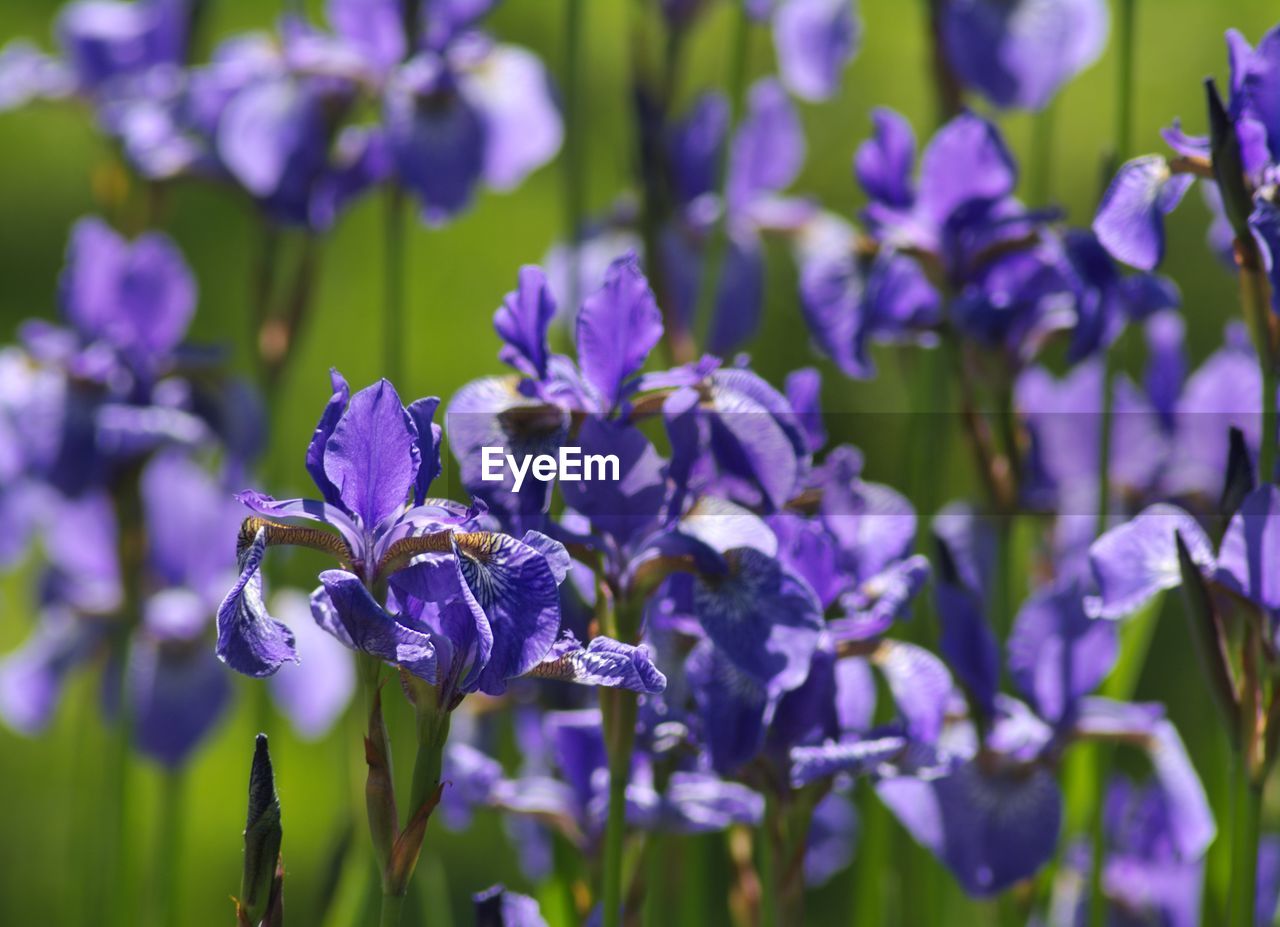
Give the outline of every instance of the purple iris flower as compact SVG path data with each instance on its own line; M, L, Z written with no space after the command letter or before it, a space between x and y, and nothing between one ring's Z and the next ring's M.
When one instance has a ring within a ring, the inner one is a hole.
M496 885L473 896L475 907L475 924L479 927L547 927L547 923L541 915L538 903L534 898L507 890L502 885Z
M596 846L603 835L607 796L607 757L598 709L547 712L543 718L541 742L550 753L547 768L527 769L514 779L505 776L496 762L475 748L462 744L452 745L446 756L446 769L455 781L469 782L463 801L470 807L488 807L547 823L584 851ZM735 824L756 825L762 819L764 798L747 787L695 769L678 769L666 776L661 789L655 780L660 757L638 750L633 758L627 789L627 818L630 826L643 831L690 834L717 832Z
M854 0L741 0L747 15L755 21L771 23L779 74L788 91L804 101L820 101L828 99L839 90L844 71L859 51L862 35L862 25Z
M234 538L240 515L220 483L190 457L172 449L155 456L142 471L139 485L147 546L143 581L147 594L140 606L140 624L132 631L123 690L128 701L134 740L140 752L173 769L181 766L215 726L230 702L231 690L225 671L208 650L207 640L223 587L236 572L231 548L209 540ZM41 622L27 643L0 663L0 712L13 727L31 733L47 725L68 674L110 647L108 615L120 607L119 566L115 553L119 540L114 511L105 504L61 509L58 530L74 532L78 550L75 567L84 571L76 587L57 582L57 573L50 574L46 589L57 597L46 603ZM103 598L85 596L84 591L91 576L103 587ZM117 688L107 688L107 708L114 712ZM121 669L115 664L106 679L111 682Z
M948 63L963 84L976 90L998 107L1040 110L1048 105L1061 87L1096 61L1105 46L1109 27L1107 5L1099 0L942 0L939 25Z
M1175 927L1194 927L1200 923L1205 862L1200 858L1187 859L1179 853L1174 826L1176 810L1159 787L1139 786L1121 776L1110 783L1105 797L1104 826L1107 833L1101 885L1110 907L1110 922L1124 926L1155 922ZM1069 862L1056 881L1051 908L1053 915L1051 922L1069 924L1087 916L1089 875L1092 864L1088 847L1079 847L1067 856Z
M1230 592L1234 600L1263 613L1273 635L1280 610L1280 594L1275 587L1272 565L1280 549L1280 491L1268 483L1249 491L1231 517L1216 553L1206 532L1191 514L1173 505L1159 504L1148 507L1133 519L1105 533L1090 547L1090 560L1099 593L1086 602L1091 615L1115 620L1131 615L1162 591L1182 586L1184 579L1178 551L1179 541L1195 567L1212 586Z
M1260 442L1260 378L1256 358L1238 324L1228 328L1225 344L1188 375L1183 343L1184 325L1178 314L1161 311L1144 323L1148 351L1147 368L1140 386L1122 375L1114 380L1110 471L1114 495L1110 503L1120 511L1134 511L1155 502L1174 498L1196 513L1216 512L1222 492L1231 429L1238 429L1250 461L1256 467ZM1094 539L1102 384L1101 361L1088 360L1059 380L1038 366L1021 373L1016 386L1016 405L1025 420L1032 440L1024 483L1028 504L1053 510L1057 514L1056 539L1060 566L1067 562L1085 565L1081 557Z
M868 348L872 342L932 341L943 314L943 291L952 294L947 314L962 333L983 343L1005 348L1018 362L1033 354L1047 335L1075 323L1071 297L1081 287L1061 242L1048 226L1049 214L1028 211L1013 196L1018 170L996 127L973 113L962 113L938 130L921 155L917 173L914 132L902 117L886 109L874 112L875 133L857 152L854 171L870 199L864 218L870 238L860 238L850 224L825 215L799 236L802 311L818 346L849 376L870 377L874 372Z
M1238 235L1252 236L1274 281L1276 270L1275 252L1280 242L1280 222L1269 192L1274 182L1275 164L1280 153L1280 122L1275 118L1276 80L1273 72L1280 57L1280 43L1273 28L1254 49L1241 34L1231 29L1226 36L1230 67L1228 99L1224 106L1211 86L1211 118L1221 145L1231 148L1230 166L1223 155L1216 156L1229 174L1215 178L1219 184L1208 196L1216 218L1210 237L1218 250ZM1197 176L1214 176L1211 138L1187 136L1177 121L1163 133L1166 142L1179 156L1175 161L1156 154L1133 159L1121 167L1100 204L1093 226L1101 242L1117 260L1146 271L1160 264L1165 254L1164 217L1177 207ZM1231 190L1221 190L1221 183L1230 184Z
M60 46L82 92L89 94L111 90L112 83L141 76L153 68L181 66L185 58L190 21L197 0L78 0L62 8L55 29Z
M814 212L812 204L783 194L799 175L807 151L799 116L780 82L766 77L749 88L744 116L729 139L729 106L721 96L708 94L695 101L688 114L669 128L665 154L676 201L674 219L661 237L661 257L672 304L686 324L692 327L712 247L710 241L718 222L723 221L727 240L706 348L720 355L745 343L758 328L763 297L764 267L762 233L791 233ZM726 162L723 197L717 169ZM728 145L727 161L722 148Z
M382 179L394 178L417 197L427 223L438 224L465 208L481 180L495 190L512 190L530 173L554 157L562 140L563 126L545 68L536 55L521 47L496 43L478 27L494 3L465 0L432 0L421 4L418 34L406 33L405 11L399 0L330 0L327 9L332 35L298 23L285 48L297 66L346 75L373 89L384 109L377 142L384 147L386 161L378 166Z
M941 558L938 603L944 654L964 688L970 710L967 721L949 720L938 742L956 765L951 775L929 780L916 777L888 778L878 792L908 830L950 868L967 892L981 896L994 894L1035 873L1055 852L1062 815L1062 797L1054 773L1064 747L1076 738L1098 738L1137 744L1149 755L1157 782L1175 815L1175 845L1181 859L1196 859L1214 836L1214 826L1203 791L1181 741L1160 706L1114 702L1089 696L1113 666L1117 651L1115 625L1094 621L1079 583L1067 577L1034 593L1019 610L1007 647L1006 660L1010 677L1026 702L999 692L1000 663L993 635L985 616L985 543L974 533L975 525L952 516L939 527Z
M234 669L251 676L269 676L297 657L293 631L269 615L262 598L261 560L268 546L281 543L314 547L332 555L341 567L323 572L311 603L315 621L349 648L369 654L441 687L450 708L468 691L502 692L509 678L527 674L592 684L661 688L662 682L641 651L599 638L584 647L557 638L560 630L559 586L567 573L568 559L562 544L534 531L520 539L482 530L482 510L427 497L439 467L440 428L431 422L438 400L422 399L404 408L393 386L385 380L352 395L343 377L332 373L333 394L320 419L307 454L307 467L323 498L278 501L256 492L242 492L237 498L255 513L241 528L240 575L219 609L218 656ZM386 608L370 592L389 584Z

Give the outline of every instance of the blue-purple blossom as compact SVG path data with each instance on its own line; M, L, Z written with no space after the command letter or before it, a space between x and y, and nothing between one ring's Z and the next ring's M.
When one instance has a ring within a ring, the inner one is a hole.
M1109 23L1106 3L1097 0L941 0L939 28L948 63L964 86L971 87L999 107L1039 110L1049 105L1060 88L1098 59L1106 43Z

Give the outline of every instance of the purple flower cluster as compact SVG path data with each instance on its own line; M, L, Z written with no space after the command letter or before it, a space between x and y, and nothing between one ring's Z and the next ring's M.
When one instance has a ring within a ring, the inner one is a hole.
M201 0L76 0L58 14L56 56L17 41L0 52L0 108L71 97L84 101L140 181L200 178L235 186L274 224L306 229L293 306L272 315L273 256L256 318L261 378L269 394L291 353L311 283L311 245L356 198L380 187L414 197L428 225L463 211L481 186L509 190L567 146L568 233L542 266L525 265L492 317L506 373L479 373L449 397L404 401L388 378L354 391L337 369L301 463L315 490L291 499L239 487L267 482L256 466L283 413L232 374L228 351L188 344L198 285L177 244L158 230L127 237L99 218L75 225L58 289L61 323L30 320L0 353L0 566L29 569L36 620L25 643L0 659L0 719L27 735L45 728L72 673L99 669L105 713L140 753L178 771L228 710L235 675L261 680L302 737L324 737L359 688L367 816L385 923L397 923L436 812L451 831L496 813L529 884L554 881L579 922L617 923L658 912L663 848L728 831L735 911L759 924L803 923L805 895L862 856L860 817L881 808L974 899L1003 895L1031 923L1136 923L1267 922L1280 891L1280 844L1262 833L1262 798L1280 749L1280 387L1279 32L1253 47L1231 32L1229 98L1208 82L1209 137L1165 132L1175 157L1143 156L1120 164L1088 230L1034 199L997 121L966 103L1039 111L1100 54L1109 29L1102 0L932 0L927 6L940 120L926 142L903 114L877 107L850 158L864 204L855 218L802 195L806 109L839 94L863 32L848 0L735 0L739 45L728 89L681 94L675 77L708 2L640 4L645 29L663 33L661 68L637 48L632 77L635 185L594 222L582 213L579 86L561 104L538 57L484 31L493 0L327 0L322 26L292 7L271 32L230 37L199 62ZM1210 800L1175 707L1136 697L1154 619L1175 589L1234 765L1234 816ZM1192 367L1176 283L1162 274L1166 218L1200 178L1215 210L1212 247L1238 269L1246 331L1223 319L1223 345ZM918 366L926 398L907 419L910 468L880 482L881 430L855 448L830 406L833 380L860 390L889 361ZM281 809L264 735L255 748L238 922L282 923ZM775 238L794 260L793 317L824 365L779 371L739 350L761 327ZM474 896L478 924L545 925L536 900L497 885ZM402 236L389 234L386 374L400 380ZM1206 897L1205 855L1221 831L1232 843L1230 899ZM396 782L400 714L383 704L403 697L412 717L413 777ZM280 585L278 548L304 549L308 594ZM746 55L759 25L771 28L777 74L755 75ZM570 453L613 465L579 477L528 465ZM1141 379L1127 376L1118 344L1139 332L1145 349Z

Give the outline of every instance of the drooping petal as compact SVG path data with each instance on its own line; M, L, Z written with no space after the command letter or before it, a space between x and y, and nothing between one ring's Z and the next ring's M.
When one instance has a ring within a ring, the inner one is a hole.
M1122 618L1134 612L1162 590L1174 588L1182 583L1174 535L1181 535L1194 562L1203 568L1212 568L1214 561L1212 545L1204 531L1190 514L1176 506L1158 504L1146 508L1130 521L1106 532L1090 547L1089 560L1100 594L1085 600L1086 613L1092 618Z
M785 90L776 80L764 79L753 85L749 92L746 114L731 143L726 192L730 211L745 208L751 201L761 196L781 191L791 184L801 169L805 155L805 140L798 116Z
M101 629L63 607L51 607L43 612L35 629L23 644L0 660L0 717L12 729L27 735L35 735L44 730L52 718L69 672L90 658L101 639Z
M940 649L981 712L988 717L994 713L1000 675L1000 657L997 643L980 598L968 587L959 583L957 576L948 574L944 563L939 569L940 575L936 588L937 609L941 626Z
M325 502L331 506L340 507L342 503L338 490L325 472L324 461L326 445L350 402L350 389L344 377L335 369L330 369L330 378L332 393L319 420L306 453L306 469L320 491Z
M142 641L131 650L128 681L134 741L139 751L171 769L179 768L186 762L195 748L209 735L229 704L231 693L230 678L218 660L205 649L170 649L154 641Z
M969 895L989 897L1032 875L1054 855L1062 817L1062 796L1051 772L1043 767L1020 770L984 772L976 759L962 765L951 774L928 782L905 777L888 780L878 785L877 793L911 835L948 867Z
M976 88L998 106L1038 110L1048 105L1061 86L1095 61L1105 46L1108 29L1107 5L1100 0L956 0L943 6L941 31L949 60L963 82Z
M357 576L342 570L329 570L321 573L319 578L332 604L336 617L357 649L390 663L401 666L430 683L434 683L436 676L436 651L429 635L403 624L379 606Z
M1141 270L1153 270L1163 259L1165 247L1164 217L1177 207L1194 179L1190 174L1173 175L1165 159L1159 156L1146 156L1129 161L1120 168L1104 195L1092 225L1093 230L1102 244L1115 259Z
M1232 590L1269 610L1280 609L1280 524L1280 490L1268 483L1249 494L1231 519L1220 546L1215 578Z
M387 94L385 119L388 140L399 179L418 199L427 222L436 226L464 209L469 204L486 162L488 126L482 113L451 86L440 73L440 65L419 56L402 67Z
M301 738L314 741L323 736L341 716L353 696L356 684L354 660L349 649L324 631L313 619L311 606L306 595L293 589L278 593L273 599L274 611L294 629L299 658L298 665L285 665L269 682L273 699Z
M287 661L297 662L294 634L289 628L269 615L263 600L261 566L266 547L266 529L259 529L251 545L246 548L240 560L240 576L218 609L217 618L218 635L216 653L221 660L236 671L259 678L272 675Z
M860 40L861 25L849 0L788 0L778 7L773 20L773 33L781 78L793 95L805 100L820 101L829 98L839 87L843 70L856 54Z
M547 334L551 322L556 314L556 303L543 270L535 266L527 265L520 268L517 288L507 294L494 316L494 327L504 344L499 354L501 360L527 376L540 380L546 379L549 354Z
M764 799L760 794L738 783L726 781L715 776L696 772L675 772L669 781L659 809L658 825L664 829L686 834L714 832L724 830L735 824L757 827L763 815Z
M662 336L663 328L661 313L634 254L629 254L613 262L607 272L604 286L585 300L577 320L576 331L579 362L586 380L599 392L605 410L616 407L626 395L625 382L642 367L649 353Z
M394 387L385 379L355 394L325 445L324 464L325 474L336 488L346 509L359 517L366 531L370 531L387 517L406 505L421 463L417 432L412 419L405 410Z
M833 790L822 798L814 810L813 820L806 841L804 860L804 884L811 889L823 886L849 866L853 858L859 830L859 819L848 797Z
M693 693L702 722L704 742L713 768L722 775L731 775L758 753L763 743L769 707L769 696L763 684L739 669L721 650L707 640L694 647L684 667L687 681Z
M483 611L493 632L493 644L489 659L477 681L477 687L488 694L501 694L506 688L506 680L527 673L543 659L554 644L560 630L560 606L557 580L546 555L541 551L507 535L489 534L473 539L462 534L456 537L460 570L477 604Z
M1114 624L1092 620L1085 614L1081 589L1073 583L1036 592L1020 609L1007 645L1009 670L1013 681L1045 720L1057 722L1067 717L1079 699L1095 689L1111 670L1118 651L1118 636Z
M515 189L528 174L547 163L557 154L563 138L563 122L543 63L533 52L516 46L500 45L491 50L477 68L467 73L462 82L463 91L483 120L485 141L483 166L484 178L493 189L501 191Z
M870 659L884 677L906 725L907 734L915 741L928 744L935 742L941 733L952 689L952 678L942 661L924 648L901 641L884 641Z
M647 647L625 644L606 637L594 637L585 648L571 634L566 633L530 672L531 676L577 683L583 685L626 689L637 692L656 694L666 689L666 678L655 666Z
M740 670L776 692L791 690L803 683L822 628L821 605L806 582L785 569L777 560L750 549L738 549L728 555L730 570L728 577L700 578L694 588L694 608L705 632Z

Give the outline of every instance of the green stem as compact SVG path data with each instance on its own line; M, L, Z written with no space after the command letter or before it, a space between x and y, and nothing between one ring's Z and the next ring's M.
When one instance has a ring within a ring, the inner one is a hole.
M952 67L946 50L942 24L942 12L945 0L926 0L930 43L931 66L935 95L936 119L939 127L964 110L962 87Z
M608 754L609 777L608 804L603 862L602 895L603 927L619 927L621 922L623 895L623 852L626 833L626 787L628 783L637 711L637 701L634 693L617 689L603 689L600 693Z
M1118 51L1117 98L1114 157L1117 165L1130 155L1132 148L1135 70L1135 27L1137 0L1118 0L1116 36L1116 47Z
M1051 101L1040 112L1035 114L1032 123L1030 175L1028 189L1028 199L1032 205L1038 207L1043 205L1049 200L1055 149L1056 104Z
M179 922L176 913L178 901L181 896L181 854L183 838L183 814L184 774L182 770L166 770L162 778L159 830L154 870L154 884L156 895L155 923L163 927Z
M893 872L886 873L882 865L889 848L889 830L888 813L877 797L873 786L865 779L859 786L858 808L861 825L861 835L857 846L854 864L852 917L847 921L852 924L876 925L896 922L890 918L886 898L887 880L896 876Z
M1257 864L1262 806L1262 788L1251 779L1248 765L1242 756L1237 756L1236 763L1233 803L1232 842L1232 855L1229 922L1232 927L1253 927L1256 902Z
M743 4L738 4L735 29L732 42L728 88L730 111L725 141L719 152L716 175L720 190L720 214L709 231L705 254L698 280L697 296L692 324L699 333L698 343L706 347L714 330L716 299L729 245L727 222L730 158L734 131L740 122L745 105L752 23Z
M385 305L383 339L383 365L386 378L401 389L401 346L408 337L405 327L405 279L405 250L404 193L397 185L387 190L386 208L384 286Z
M383 893L379 921L380 927L399 927L405 903L405 895Z
M585 21L583 0L566 0L564 104L565 134L563 166L564 172L565 219L570 250L570 262L567 299L569 307L576 310L580 298L579 289L581 268L579 251L584 231L585 217L586 163L584 152L586 137L582 115L582 93L581 80L583 49L582 39Z
M781 922L781 909L779 863L775 836L778 828L778 804L776 796L766 793L766 802L764 824L755 834L759 877L761 888L761 904L760 921L761 927L777 927Z

